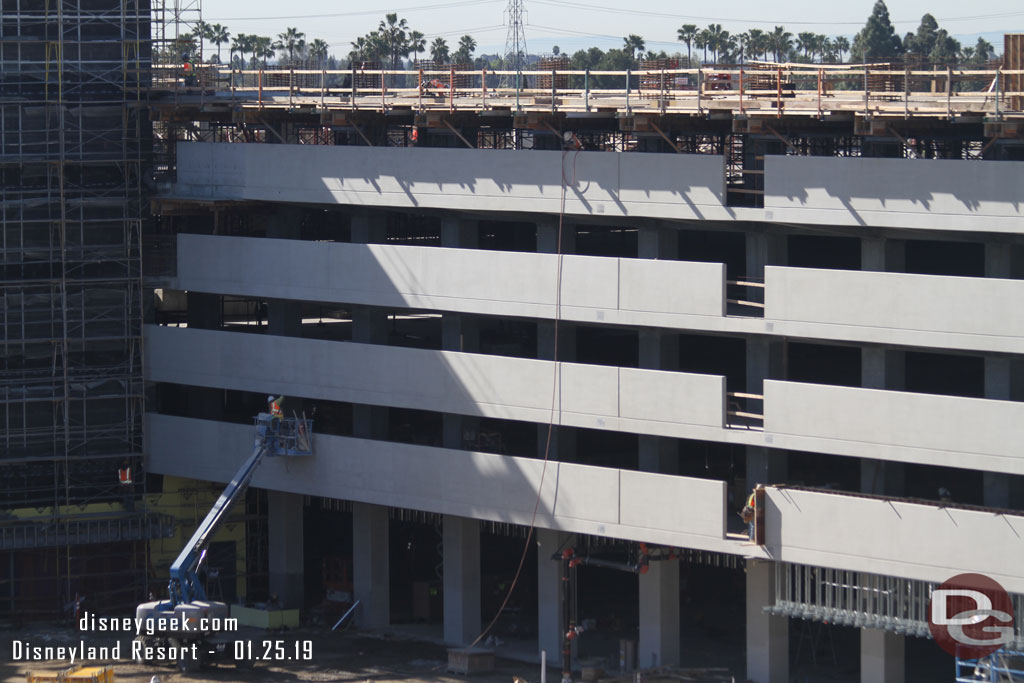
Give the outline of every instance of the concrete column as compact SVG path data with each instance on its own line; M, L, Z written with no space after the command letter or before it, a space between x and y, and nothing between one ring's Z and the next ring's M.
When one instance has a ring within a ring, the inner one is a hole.
M302 337L302 323L301 306L299 302L287 300L271 299L267 303L268 326L267 331L269 335L296 337Z
M650 228L643 227L638 230L638 258L647 259L659 259L674 260L678 259L678 239L679 233L677 229L660 227Z
M357 617L362 628L379 628L390 624L389 526L388 511L386 507L362 503L353 503L353 582L355 599L361 601Z
M755 280L763 280L765 266L770 265L785 266L788 260L788 243L786 235L748 230L746 234L746 277Z
M208 329L213 330L220 329L223 323L221 301L220 295L188 291L186 295L186 323L189 328Z
M267 224L266 233L268 238L291 239L298 239L301 235L302 212L300 207L292 205L278 205L275 212L266 217Z
M478 520L446 515L443 518L443 552L444 642L450 645L468 645L478 636L481 630L480 524Z
M462 314L445 312L442 319L442 349L470 353L475 353L479 351L479 325L476 319ZM473 416L445 413L443 417L443 447L461 449L464 445L464 438L465 432L476 432L479 424L479 418Z
M861 629L860 676L861 683L905 683L905 636L876 629Z
M746 340L746 385L748 393L763 394L764 379L784 379L786 375L785 368L785 345L783 341L765 337L751 337ZM747 446L745 450L746 460L746 489L752 489L757 483L766 485L785 482L788 476L788 457L784 451L757 446Z
M559 253L558 244L558 238L559 228L557 219L553 220L538 222L536 232L536 253ZM561 254L574 254L576 247L576 225L565 218L562 225L561 248Z
M350 239L352 243L367 244L381 244L387 242L387 228L386 213L364 209L359 209L352 212L350 220Z
M268 499L269 587L271 595L276 595L283 608L304 608L304 539L303 528L304 496L297 494L268 490Z
M650 563L649 571L639 576L639 639L637 653L638 668L665 666L678 666L680 662L680 615L679 562L674 559Z
M574 461L576 452L576 432L571 428L555 426L552 429L551 438L550 459L570 462ZM558 363L576 361L576 327L571 323L560 321L558 325ZM537 358L543 360L553 360L555 347L555 322L542 320L537 322ZM547 424L537 424L538 457L544 457L549 428ZM537 389L542 392L550 392L552 385L547 384Z
M774 603L774 574L778 566L772 562L751 559L746 561L746 645L747 679L753 683L785 683L789 681L789 642L788 621L786 617L767 615L762 608Z
M861 239L861 270L865 271L888 272L905 272L905 241L878 237L866 237Z
M1008 357L989 356L984 357L984 386L985 398L999 400L1011 400L1012 382L1012 360ZM983 472L983 501L985 505L993 507L1007 508L1011 506L1011 479L1009 475L993 472Z
M562 633L561 616L561 563L550 558L568 541L569 534L560 531L538 528L535 532L537 540L538 602L538 642L539 650L546 651L548 664L557 667L561 656Z
M873 346L861 348L861 383L864 388L895 390L902 390L905 385L905 353L901 350ZM883 495L902 495L905 491L905 467L903 463L878 460L861 459L861 492Z
M352 341L358 343L387 344L390 322L384 309L368 306L352 306ZM388 431L388 407L354 403L353 408L353 435L357 438L386 439Z
M679 334L653 329L641 329L639 333L639 367L643 369L668 370L679 370ZM638 464L641 471L673 474L678 472L679 441L670 438L647 435L640 435L638 439Z
M441 247L466 248L478 248L479 242L479 226L478 221L447 215L441 219Z

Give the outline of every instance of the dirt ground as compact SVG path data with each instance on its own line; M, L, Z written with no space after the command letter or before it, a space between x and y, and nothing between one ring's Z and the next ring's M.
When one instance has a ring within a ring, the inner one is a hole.
M117 682L149 683L154 675L163 683L183 683L187 681L341 681L359 683L400 681L407 683L467 683L467 677L446 672L447 654L442 646L417 641L326 631L322 628L301 628L278 633L244 634L259 643L265 640L281 641L284 654L296 653L295 644L298 640L300 654L305 640L311 643L313 658L309 661L260 661L252 671L241 671L229 662L208 667L196 674L183 674L169 666L140 665L129 660L85 662L87 666L113 665ZM66 661L12 661L12 640L28 641L34 646L53 646L77 644L82 635L74 629L34 627L26 630L0 632L0 683L25 683L27 673L56 672L69 666ZM539 677L538 666L498 659L494 672L470 676L471 683L512 683L515 676L534 683ZM103 639L97 634L87 634L86 645L110 645L117 640L112 638ZM122 639L122 656L127 657L129 639ZM548 677L554 681L559 677L551 670Z

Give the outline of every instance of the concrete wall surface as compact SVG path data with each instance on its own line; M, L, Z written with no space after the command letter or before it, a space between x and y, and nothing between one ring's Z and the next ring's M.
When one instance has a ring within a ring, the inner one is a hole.
M765 158L765 219L771 221L909 228L990 232L1024 232L1024 204L1019 189L1024 186L1024 164L1012 161L987 161L809 157L770 155Z
M1024 577L1020 571L1024 558L1024 516L1020 516L801 490L768 487L767 491L766 522L766 541L770 556L782 561L854 570L941 582L963 572L981 572L1000 582L1009 592L1024 593Z
M991 471L1024 474L1024 403L1016 402L766 380L764 384L765 440L779 440L793 447L801 443L826 443L827 452L855 455L879 451L902 450L907 461L954 467L972 466ZM853 451L843 444L862 444ZM975 456L968 460L964 454Z
M553 462L546 464L541 460L318 434L314 436L314 456L297 458L265 458L253 478L254 487L428 511L457 516L528 525L532 519L542 477L544 484L536 519L539 527L734 553L743 553L743 543L725 538L726 482ZM254 433L251 426L147 413L146 419L148 471L209 481L227 482L252 450Z
M146 326L147 380L232 389L546 423L551 417L552 395L556 390L555 365L549 361L284 337L248 333ZM725 377L567 363L559 363L556 421L566 425L672 436L687 433L684 426L724 427Z
M682 219L731 218L724 206L724 158L719 155L576 153L564 155L559 151L522 151L421 148L205 143L181 142L178 146L176 196L393 207L559 213L564 172L567 187L565 211L571 215L639 216Z
M902 331L900 342L911 343L932 340L939 333L958 337L954 343L1020 352L1024 329L1024 280L1017 280L820 269L791 268L770 266L765 268L765 321L815 324L814 331L823 325L833 326L835 337L868 341L894 341L892 329Z
M183 289L214 293L373 305L548 318L554 317L558 277L558 255L395 245L374 245L180 234L178 238L178 285ZM562 256L561 305L563 312L582 308L582 315L614 321L619 311L709 316L723 316L725 304L725 266L717 263L662 261L576 256ZM267 278L267 272L289 272L289 278Z

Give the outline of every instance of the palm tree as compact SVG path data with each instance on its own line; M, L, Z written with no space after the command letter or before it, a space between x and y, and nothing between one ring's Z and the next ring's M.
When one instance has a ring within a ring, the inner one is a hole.
M710 24L706 29L708 36L708 47L711 48L714 56L714 60L717 64L719 53L723 45L723 30L721 24Z
M217 46L217 61L220 62L221 52L221 45L230 41L230 34L226 27L218 23L211 26L208 35L208 39Z
M192 37L196 39L200 47L200 53L203 42L210 38L211 26L204 21L200 20L196 22L195 29L191 34Z
M404 18L399 19L397 13L388 13L378 26L378 31L387 50L387 54L391 60L392 68L400 68L400 58L407 56L410 51L407 34L408 24Z
M415 56L416 63L418 61L418 55L426 49L426 41L424 35L418 31L411 31L408 36L408 45L410 50Z
M764 54L768 37L766 33L760 29L752 29L746 33L746 48L752 55Z
M233 56L236 52L242 55L250 51L250 35L243 33L237 33L234 37L229 48L229 61L233 63ZM244 68L244 55L241 60L243 64L242 65Z
M645 49L645 41L641 36L634 34L630 34L624 38L624 45L623 50L629 54L631 59L635 59L637 52L642 53Z
M747 52L749 50L750 42L750 37L748 32L744 32L734 37L738 52L739 60L742 64L745 61Z
M287 51L289 61L293 61L297 49L304 45L304 40L305 34L293 27L289 27L282 33L278 34L279 42L283 49Z
M834 41L835 49L837 50L840 62L845 62L844 53L847 53L850 49L850 41L844 36L837 36Z
M699 29L697 25L691 24L685 24L678 29L677 35L678 40L686 43L688 52L687 53L687 65L689 68L692 64L691 53L691 47L698 34Z
M318 38L313 40L309 45L309 54L310 58L315 59L321 66L326 59L327 59L329 46L324 40Z
M448 46L445 39L442 37L437 37L431 42L430 49L431 60L436 64L443 64L448 62L450 56Z
M772 51L774 51L776 62L782 62L784 57L787 56L792 49L792 34L786 31L783 26L775 26L773 31L770 35Z
M707 63L707 50L710 45L711 40L711 36L707 29L700 31L695 39L695 44L699 49L703 49L703 63Z
M281 43L273 41L272 38L260 36L256 40L256 54L254 56L262 58L262 68L267 69L267 60L274 57L278 49L283 47Z
M462 36L459 41L459 46L453 58L454 62L461 64L471 63L473 58L473 53L477 46L477 42L468 34Z
M815 36L814 32L801 32L797 35L796 48L803 52L805 58L810 59L809 53L813 47Z

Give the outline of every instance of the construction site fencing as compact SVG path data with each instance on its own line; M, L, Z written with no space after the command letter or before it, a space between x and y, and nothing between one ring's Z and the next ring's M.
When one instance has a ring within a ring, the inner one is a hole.
M405 70L352 68L344 70L312 69L234 69L216 65L199 65L190 79L175 76L177 66L158 67L154 82L203 97L229 94L247 107L316 106L325 108L385 110L403 108L426 111L437 110L593 111L597 110L696 113L725 109L739 113L816 114L843 111L865 114L952 116L970 111L999 116L1021 113L1020 100L1024 92L1006 89L1009 84L1017 86L1024 69L947 67L943 70L894 69L889 65L824 65L753 63L734 67L641 69L620 71L553 69L514 72L488 69L468 70L464 67ZM503 76L512 85L501 87Z

